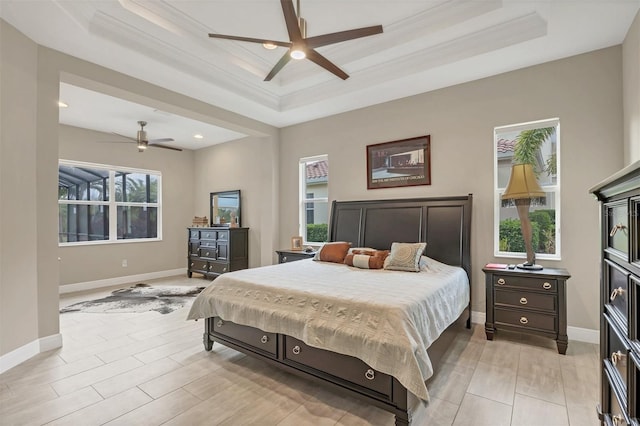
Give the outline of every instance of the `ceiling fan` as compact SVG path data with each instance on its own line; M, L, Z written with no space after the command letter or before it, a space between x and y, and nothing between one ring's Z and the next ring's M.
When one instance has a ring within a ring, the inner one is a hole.
M178 151L182 151L182 149L164 145L158 144L164 142L170 142L175 140L171 138L149 139L147 138L147 134L144 128L148 123L145 121L138 121L140 128L137 132L136 138L134 138L116 133L112 133L114 134L123 137L132 141L136 143L138 148L138 152L144 152L148 147L161 148L173 150ZM115 142L113 141L106 141L109 142Z
M274 48L278 46L286 47L289 49L268 74L263 81L269 81L292 59L304 59L305 57L344 80L350 76L314 49L316 48L345 41L382 33L383 29L381 25L360 28L310 37L306 36L306 22L300 15L300 0L297 0L297 8L294 10L293 0L281 0L284 17L290 40L289 42L244 37L209 33L209 37L257 43L261 43L266 48Z

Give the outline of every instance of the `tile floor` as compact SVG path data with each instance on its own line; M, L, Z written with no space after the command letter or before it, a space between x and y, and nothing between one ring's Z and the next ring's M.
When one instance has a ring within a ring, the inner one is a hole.
M0 375L0 425L6 425L261 425L394 425L394 418L391 414L351 398L347 398L218 344L212 352L204 352L202 342L203 322L186 322L186 307L167 315L151 312L139 314L107 314L67 313L60 316L60 325L64 343L62 348L44 353ZM510 333L497 333L495 341L486 341L482 324L475 324L472 330L460 330L443 356L439 368L428 384L431 398L422 423L430 425L540 425L598 425L595 409L599 397L598 346L571 341L566 356L558 355L552 340ZM108 291L96 291L61 296L60 307L105 295ZM199 278L174 277L149 281L157 285L202 285L207 282Z

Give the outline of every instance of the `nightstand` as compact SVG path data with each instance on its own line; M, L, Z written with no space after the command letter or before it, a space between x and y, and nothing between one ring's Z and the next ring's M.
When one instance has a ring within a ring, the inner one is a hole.
M559 354L565 354L568 345L566 311L566 282L570 275L567 270L563 269L546 268L539 271L531 271L519 269L496 269L484 267L486 282L486 317L485 330L487 339L492 340L496 330L502 329L545 336L555 339Z
M278 263L284 263L306 259L313 258L316 253L315 251L311 252L307 252L299 250L298 251L290 250L277 250L278 258Z

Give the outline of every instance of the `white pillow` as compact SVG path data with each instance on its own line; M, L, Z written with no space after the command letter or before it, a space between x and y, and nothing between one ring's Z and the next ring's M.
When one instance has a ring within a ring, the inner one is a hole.
M426 247L426 243L400 243L394 242L392 244L390 254L385 260L384 269L389 270L393 270L417 272L420 272L420 259Z

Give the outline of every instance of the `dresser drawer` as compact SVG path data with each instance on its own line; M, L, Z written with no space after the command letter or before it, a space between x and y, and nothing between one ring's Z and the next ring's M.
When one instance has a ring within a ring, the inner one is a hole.
M496 305L502 305L514 307L542 310L555 313L557 309L557 298L555 294L543 294L532 292L507 290L505 289L495 289L495 301Z
M222 274L230 271L230 268L228 263L211 261L209 264L208 271L211 273Z
M628 415L626 411L626 394L615 385L616 381L615 377L612 377L609 370L605 368L605 374L606 380L603 384L604 390L603 388L604 395L608 396L604 401L608 407L604 407L605 413L604 411L605 417L609 419L609 423L605 422L605 424L609 424L616 426L622 426L630 424Z
M201 239L200 238L200 230L194 229L190 229L189 232L189 238L195 240Z
M532 312L521 310L509 310L497 307L495 309L495 323L501 325L509 325L524 329L531 329L548 332L557 333L557 317L553 315Z
M612 262L605 260L604 265L604 287L605 292L604 297L606 304L620 320L623 324L625 328L628 327L629 307L629 272L628 272ZM625 329L625 334L628 332Z
M213 317L213 331L221 335L232 339L233 342L247 348L267 353L275 357L277 354L277 341L278 335L274 333L268 333L256 328L237 324L229 321L225 321L218 317Z
M628 382L629 347L624 343L625 339L620 333L616 327L611 321L609 317L605 314L605 323L606 347L604 351L606 357L603 362L609 364L611 371L618 375L617 376L616 380L620 380L627 389Z
M328 374L345 380L360 387L367 389L390 399L392 396L392 377L374 370L365 363L357 358L345 355L339 355L325 350L312 347L297 339L287 336L282 336L284 339L284 362L291 365L300 364L315 369L319 372ZM331 363L327 362L327 356L331 355Z
M532 277L511 276L499 275L494 275L493 280L494 288L509 288L529 290L538 290L551 293L557 293L557 280L551 279Z
M206 246L204 246L204 245L200 247L198 252L200 257L208 259L216 259L216 247Z
M607 239L607 248L612 249L619 255L628 260L629 252L629 222L628 224L629 214L627 200L605 204L605 221L604 225L609 233Z
M208 272L208 263L205 261L198 259L191 259L189 265L189 270L204 273Z

